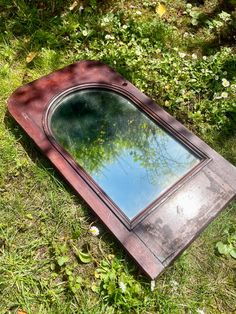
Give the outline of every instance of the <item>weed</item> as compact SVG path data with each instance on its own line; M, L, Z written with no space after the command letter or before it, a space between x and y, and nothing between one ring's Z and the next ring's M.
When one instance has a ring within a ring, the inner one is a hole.
M124 272L124 270L119 261L118 263L112 256L109 258L113 260L105 260L101 261L100 266L96 269L95 274L95 278L97 278L98 282L94 283L92 287L93 291L99 293L106 302L113 305L118 308L126 309L126 310L135 308L140 307L141 303L140 299L143 294L142 292L141 285L137 282L131 276Z
M224 243L221 241L220 241L216 243L216 247L219 253L223 255L229 255L233 258L236 259L236 231L234 227L231 228L229 227L224 230L224 235L228 236L227 237L225 243Z

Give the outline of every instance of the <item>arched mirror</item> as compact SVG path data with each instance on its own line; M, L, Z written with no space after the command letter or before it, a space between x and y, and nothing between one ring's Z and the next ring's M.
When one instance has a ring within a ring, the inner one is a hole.
M87 172L102 191L127 218L131 220L155 202L157 198L181 178L199 162L199 158L191 151L150 118L136 106L134 102L118 92L103 88L86 88L69 91L58 97L50 106L47 123L51 134L57 143L61 145L83 169Z

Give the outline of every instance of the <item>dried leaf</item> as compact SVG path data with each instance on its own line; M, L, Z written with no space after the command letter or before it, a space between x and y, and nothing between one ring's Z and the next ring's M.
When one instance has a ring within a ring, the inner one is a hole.
M23 310L19 309L17 312L17 314L27 314L27 312Z
M79 4L78 1L74 1L73 3L69 8L70 11L74 10L78 5Z
M160 4L158 4L158 6L156 8L156 12L161 18L166 12L166 7L164 5Z
M37 52L31 52L27 55L26 60L26 62L29 63L37 56Z

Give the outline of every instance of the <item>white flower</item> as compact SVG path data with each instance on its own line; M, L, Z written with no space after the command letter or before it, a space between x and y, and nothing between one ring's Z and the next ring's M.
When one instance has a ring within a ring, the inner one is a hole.
M79 13L81 14L83 12L84 8L81 4L79 8Z
M151 280L151 291L153 292L155 288L155 280Z
M83 30L82 32L83 36L87 36L88 35L88 31L87 30Z
M223 98L215 93L214 94L214 99L220 99Z
M142 15L142 12L140 11L136 11L137 16L138 15Z
M110 21L108 17L104 17L101 22L101 26L103 27L107 25L107 23L108 25Z
M114 38L114 36L107 34L105 37L105 39L109 40L109 39L113 40Z
M224 11L223 11L219 14L217 15L225 22L229 21L230 19L231 21L231 15L228 13Z
M108 17L104 17L103 21L106 23L109 23L109 18Z
M203 56L203 60L207 60L207 57L205 56Z
M227 98L228 97L228 93L226 92L222 92L221 94L221 98Z
M99 234L99 229L95 226L91 226L89 230L90 234L94 236L98 236Z
M187 33L186 31L183 35L184 38L187 38L189 35L188 31Z
M232 84L231 86L232 90L236 91L236 84Z
M192 59L197 59L197 56L194 52L192 55Z
M122 282L119 282L119 288L121 289L122 293L125 293L126 289L126 285Z
M128 27L128 26L124 24L122 27L123 29L127 29Z
M173 280L172 281L171 279L170 284L172 288L172 290L176 291L179 285L179 283L177 281Z
M186 55L186 53L180 52L179 53L180 58L184 58Z
M205 314L205 313L202 309L198 309L195 311L199 314Z
M223 78L222 81L222 85L225 87L229 87L230 85L230 83L227 79Z
M193 26L194 24L194 26L198 25L198 20L195 18L193 18L191 22Z

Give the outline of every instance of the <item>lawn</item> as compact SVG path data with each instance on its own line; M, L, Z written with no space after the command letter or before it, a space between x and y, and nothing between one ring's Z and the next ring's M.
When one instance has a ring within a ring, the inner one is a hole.
M0 313L36 314L77 313L99 314L126 313L193 313L236 313L236 262L234 254L227 253L227 248L236 246L236 202L231 203L222 213L182 255L156 280L155 287L151 286L150 280L143 275L109 232L79 197L73 191L10 116L7 110L7 100L15 88L81 59L100 60L111 66L148 95L232 163L236 166L236 1L228 0L185 1L181 0L159 2L152 0L117 1L21 0L0 0L0 181ZM99 236L93 236L89 230L92 225L99 229ZM227 245L222 247L216 244L220 241Z

